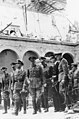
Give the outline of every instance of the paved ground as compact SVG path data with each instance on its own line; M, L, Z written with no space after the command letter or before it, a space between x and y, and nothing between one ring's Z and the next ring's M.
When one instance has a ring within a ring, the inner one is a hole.
M52 107L49 108L49 112L45 113L43 109L42 108L42 112L40 114L39 112L35 115L31 114L33 113L32 102L30 98L29 102L29 106L27 110L27 114L23 114L23 109L21 112L20 111L18 116L12 115L13 110L14 111L12 107L10 108L12 109L9 109L7 114L3 114L4 111L3 106L3 102L2 100L2 105L0 105L0 119L79 119L79 113L70 114L62 112L54 112L54 108Z
M54 111L53 107L51 107L49 108L49 112L45 113L43 109L42 108L42 113L39 113L39 112L35 115L32 114L33 110L34 109L30 108L27 110L27 114L23 114L23 109L21 112L20 111L18 116L12 115L13 109L12 108L8 110L8 113L6 114L2 114L4 111L2 106L0 106L1 110L0 108L0 119L79 119L79 114L78 113L74 114L69 114L62 112L54 112Z

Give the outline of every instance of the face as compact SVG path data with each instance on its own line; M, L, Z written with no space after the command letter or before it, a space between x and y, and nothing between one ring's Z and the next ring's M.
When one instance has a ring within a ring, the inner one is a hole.
M34 65L36 64L35 60L32 60L31 64L32 62L32 65Z
M16 68L20 69L21 68L21 64L18 63L16 66Z
M52 60L51 58L51 63L55 63L55 58L53 58Z
M16 70L16 65L13 65L12 68L14 70Z
M55 57L57 58L55 59L60 60L61 59L61 55L59 55Z
M1 71L5 74L7 71L8 70L3 70Z

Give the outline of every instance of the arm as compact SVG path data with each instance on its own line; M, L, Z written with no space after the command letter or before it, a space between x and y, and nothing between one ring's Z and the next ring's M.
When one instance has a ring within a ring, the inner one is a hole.
M2 92L4 89L4 82L2 77Z
M39 68L41 81L41 85L43 85L43 70L41 66Z

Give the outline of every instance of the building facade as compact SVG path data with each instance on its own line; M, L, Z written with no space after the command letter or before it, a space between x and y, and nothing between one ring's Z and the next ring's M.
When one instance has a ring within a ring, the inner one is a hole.
M79 51L79 46L77 42L76 44L74 43L61 42L53 41L49 40L51 41L39 40L31 39L18 37L4 36L0 36L0 67L5 66L8 68L8 72L12 71L11 70L11 68L10 63L17 60L18 59L20 59L24 61L24 69L25 69L29 68L30 64L29 60L27 59L31 56L35 56L38 57L45 56L47 53L52 52L56 53L58 52L62 52L64 56L68 60L69 64L70 64L75 61L78 61L79 59L78 53Z

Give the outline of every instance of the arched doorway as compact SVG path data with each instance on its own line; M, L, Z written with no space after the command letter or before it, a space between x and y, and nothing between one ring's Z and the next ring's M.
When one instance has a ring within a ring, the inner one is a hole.
M10 72L12 71L10 64L13 62L14 62L19 58L16 52L10 49L5 49L7 50L3 50L0 54L0 67L5 66L7 67L9 73Z
M45 57L49 57L53 55L55 53L53 52L47 52L45 55Z
M73 63L73 55L69 53L65 53L64 55L63 53L63 56L68 62L69 67L71 68L71 63Z
M28 51L24 54L23 58L24 64L24 69L26 70L30 67L31 63L28 59L29 57L34 56L38 58L38 54L36 52L32 51Z

